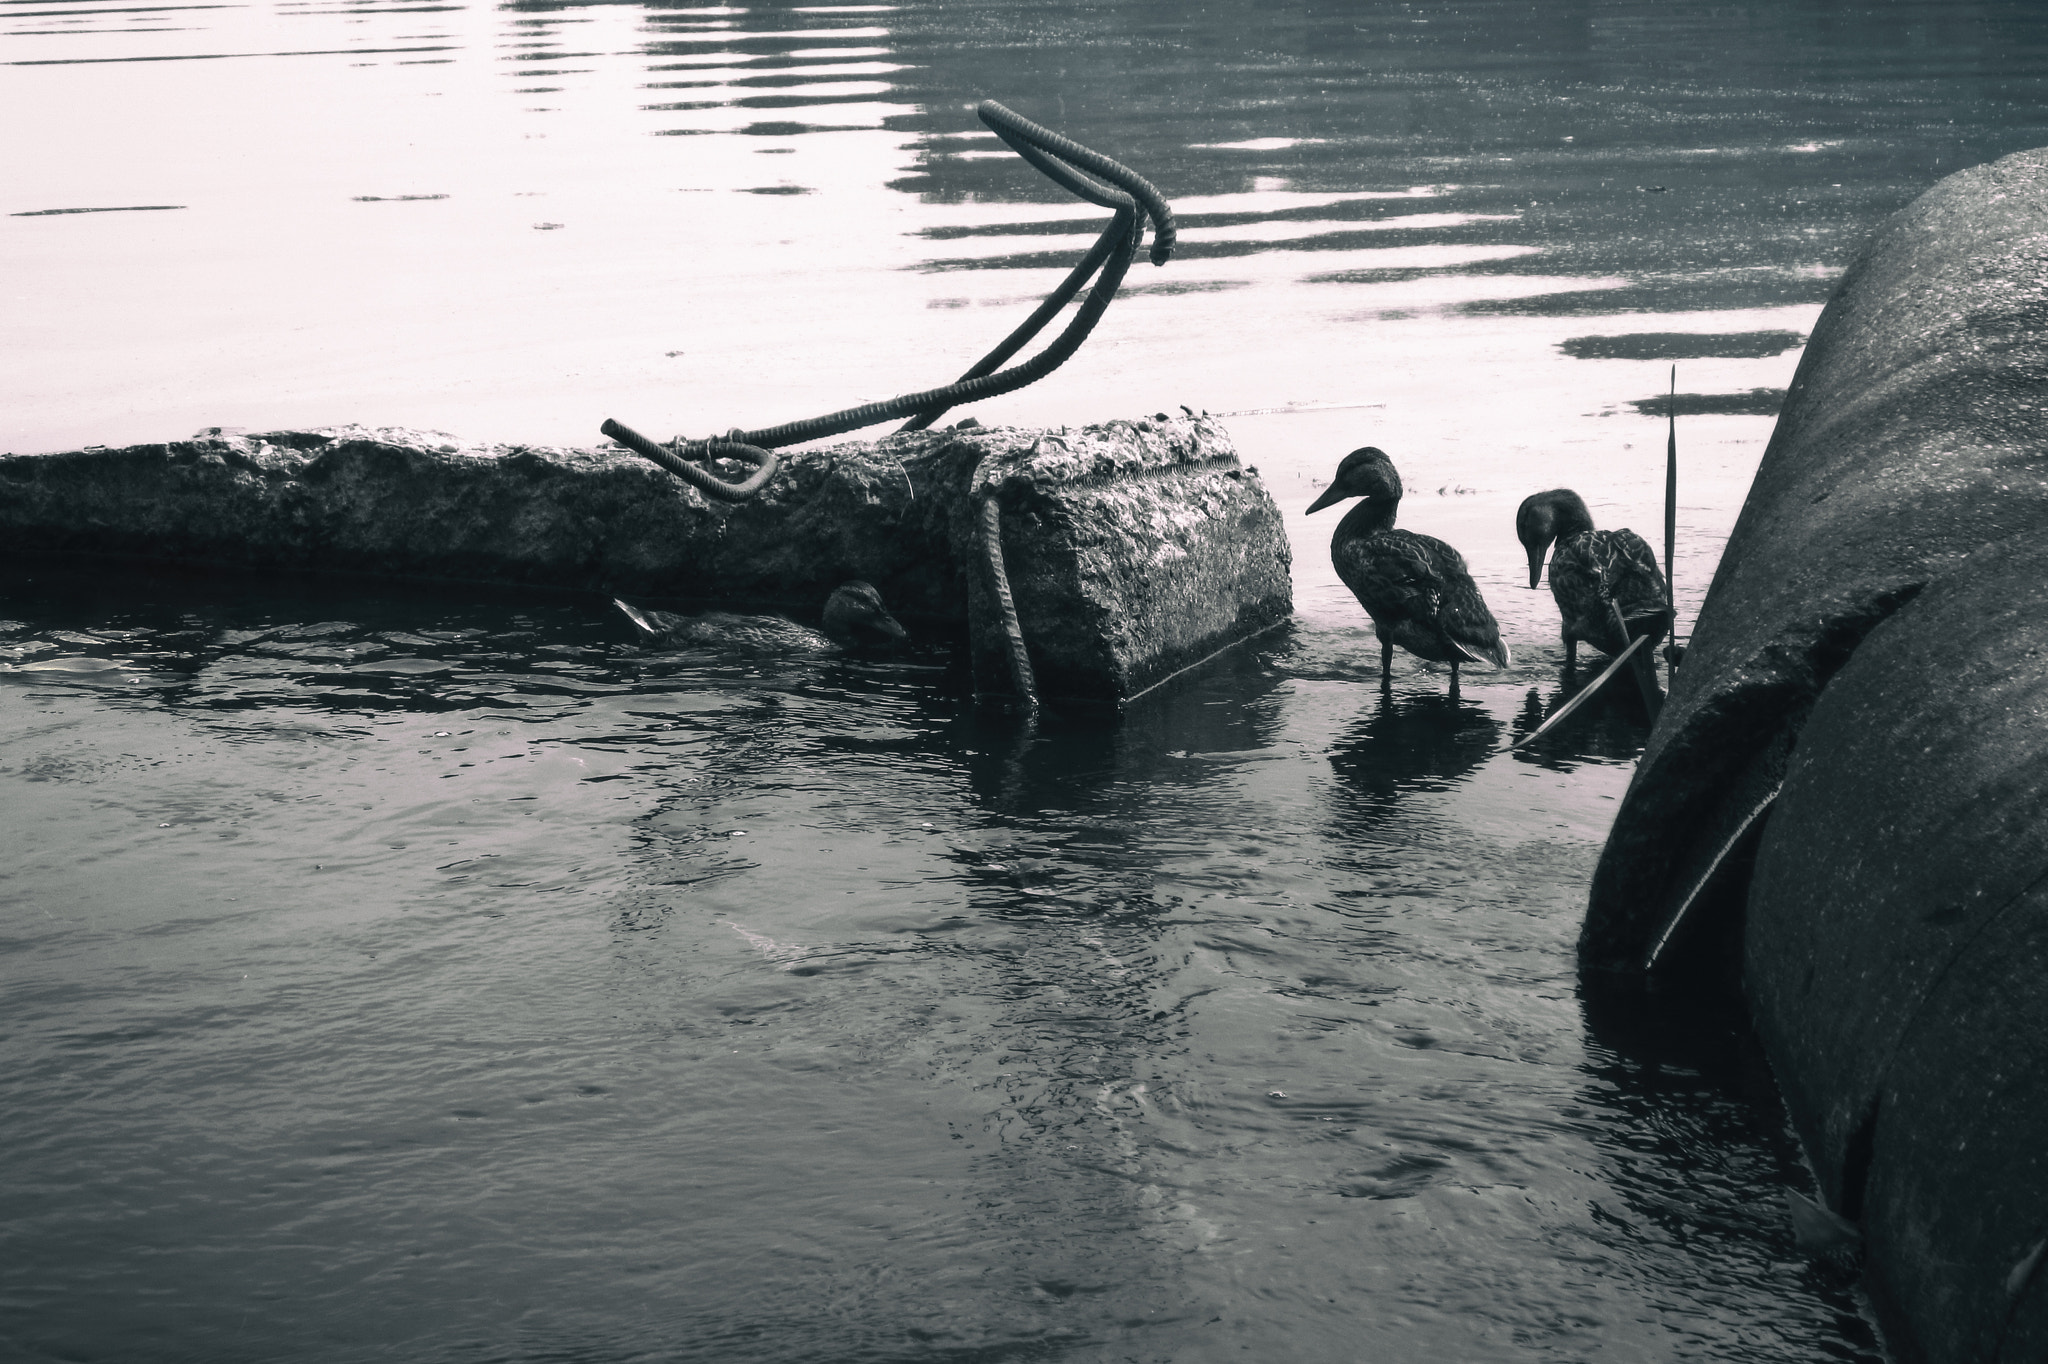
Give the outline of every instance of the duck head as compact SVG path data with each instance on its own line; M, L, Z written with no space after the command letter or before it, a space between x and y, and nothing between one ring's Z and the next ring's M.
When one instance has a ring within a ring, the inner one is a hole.
M886 609L877 590L866 581L854 580L843 584L830 595L824 608L822 630L827 637L843 645L870 645L905 640L908 634Z
M1347 498L1358 497L1389 504L1398 503L1404 493L1402 483L1388 456L1376 447L1363 447L1352 452L1342 460L1331 483L1303 514L1309 514Z
M1534 590L1539 585L1544 558L1550 546L1559 538L1593 529L1593 521L1581 497L1570 489L1554 489L1531 495L1521 503L1516 516L1516 533L1527 554L1529 569L1529 587Z

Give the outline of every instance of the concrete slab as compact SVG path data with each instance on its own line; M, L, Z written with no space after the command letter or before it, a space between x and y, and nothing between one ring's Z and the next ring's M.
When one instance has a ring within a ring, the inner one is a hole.
M109 556L255 572L302 571L565 589L811 614L840 581L865 578L912 627L970 628L986 687L1004 690L1008 671L991 669L983 568L971 528L980 498L993 491L1002 507L1009 566L1030 649L1048 696L1114 703L1292 614L1288 542L1274 501L1215 420L1151 418L1059 432L971 426L793 452L762 495L740 505L711 501L664 471L625 451L467 445L438 433L356 427L250 435L212 430L185 442L0 457L0 553Z

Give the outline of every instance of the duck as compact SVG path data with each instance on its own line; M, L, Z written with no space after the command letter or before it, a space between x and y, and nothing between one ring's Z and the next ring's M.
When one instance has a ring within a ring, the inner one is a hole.
M888 611L877 589L863 580L850 580L836 588L826 601L820 632L780 617L713 612L691 616L637 607L615 597L614 604L649 643L750 647L798 652L818 652L883 645L908 639L907 631Z
M1512 656L1460 553L1441 539L1393 528L1404 486L1389 456L1370 445L1353 451L1340 462L1334 480L1303 514L1311 514L1350 497L1364 498L1337 525L1331 543L1332 561L1338 573L1371 618L1382 647L1382 679L1390 679L1393 650L1397 645L1427 660L1450 663L1452 693L1457 691L1460 665L1481 661L1505 669Z
M1546 550L1550 555L1550 587L1561 614L1567 671L1575 668L1577 643L1583 640L1606 655L1616 655L1638 636L1647 636L1651 649L1670 627L1674 614L1665 581L1650 545L1630 529L1597 530L1583 499L1572 489L1560 488L1531 495L1522 502L1516 516L1516 535L1527 552L1530 589L1539 587ZM1626 625L1626 635L1615 619L1617 611Z

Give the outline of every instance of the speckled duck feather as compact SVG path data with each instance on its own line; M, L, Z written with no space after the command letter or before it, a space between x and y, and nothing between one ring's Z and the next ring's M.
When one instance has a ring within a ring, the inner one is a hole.
M1631 529L1595 530L1582 500L1569 489L1559 489L1527 498L1517 519L1518 534L1530 553L1533 579L1549 534L1555 536L1549 563L1550 588L1561 615L1564 640L1585 642L1607 655L1618 653L1634 637L1647 635L1654 644L1669 628L1673 609L1652 548ZM1628 637L1622 637L1612 618L1615 605L1628 623Z
M635 606L619 599L613 601L646 641L671 646L694 646L796 653L819 653L841 648L887 644L907 638L904 628L890 615L873 585L855 579L843 584L830 595L823 612L823 633L781 617L711 612L688 616Z
M1440 662L1484 661L1503 668L1511 661L1509 651L1462 558L1455 548L1434 537L1396 529L1346 535L1346 523L1368 507L1363 503L1341 522L1332 542L1332 559L1339 575L1373 620L1376 634L1425 659Z
M1511 654L1460 553L1435 537L1392 528L1402 493L1398 474L1382 451L1367 446L1346 457L1329 489L1308 509L1312 512L1350 495L1364 498L1341 519L1330 542L1333 566L1373 621L1377 636L1427 660L1452 663L1485 662L1504 668L1511 662Z

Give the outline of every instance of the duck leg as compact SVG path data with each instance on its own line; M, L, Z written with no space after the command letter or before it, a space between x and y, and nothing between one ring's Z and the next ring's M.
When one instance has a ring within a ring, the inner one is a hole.
M1389 680L1391 676L1391 663L1394 650L1394 646L1391 640L1382 640L1382 680Z
M1567 677L1571 676L1576 670L1576 638L1568 634L1563 639L1565 650L1565 669Z

